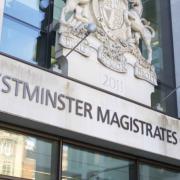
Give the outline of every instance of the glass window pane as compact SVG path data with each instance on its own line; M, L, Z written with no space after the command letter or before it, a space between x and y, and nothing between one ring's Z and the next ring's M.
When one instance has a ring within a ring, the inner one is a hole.
M10 176L25 178L29 179L42 180L51 180L52 170L51 164L53 143L47 140L32 137L19 134L16 133L3 130L0 130L0 174Z
M169 15L170 9L170 7L168 7L169 3L169 0L158 0L160 1L154 0L143 0L143 8L144 6L143 17L144 17L150 21L151 25L155 31L155 36L152 40L153 55L153 59L152 64L155 66L157 75L159 80L163 83L172 87L173 86L174 76L172 73L174 64L173 63L173 55L171 58L172 52L171 32L170 19ZM145 51L145 47L144 46L143 51ZM167 53L167 48L169 53L168 55Z
M55 56L55 49L56 33L55 31L57 31L60 24L60 17L62 10L63 6L64 8L65 2L62 0L54 0L53 13L53 23L55 28L53 29L54 31L54 34L52 34L53 37L51 49L51 64L53 68L55 66L53 65L57 66L55 65L57 62ZM59 68L58 71L59 73Z
M118 179L127 180L131 180L131 175L133 167L133 162L125 160L115 158L110 156L87 150L81 149L77 147L68 145L64 145L63 147L63 151L62 172L62 179L65 180L70 180L68 179L77 180L114 180Z
M0 51L6 53L24 60L27 61L34 63L37 63L38 59L37 54L38 42L40 38L40 31L30 28L25 25L12 20L6 17L5 19L4 17L2 33L0 45Z
M40 28L44 19L46 18L47 14L47 8L49 4L49 0L6 0L5 4L5 8L4 12L10 16L14 16L13 17L39 28ZM33 19L32 17L33 14Z
M175 116L177 115L176 100L175 94L169 95L175 88L174 64L173 56L172 41L171 26L170 13L170 9L169 0L142 0L144 9L143 10L143 17L150 21L151 25L155 31L155 37L152 39L153 57L152 63L155 67L158 79L158 87L155 87L155 91L152 95L152 107L164 112L168 114L168 115ZM146 53L146 49L144 45L142 45L142 50L145 55ZM167 95L168 97L166 100Z
M65 4L63 0L54 0L54 6L53 17L53 21L56 23L60 22L59 21L62 9L62 8Z
M140 165L140 180L179 180L180 178L180 172L175 172L167 170L162 168L158 168L147 165Z

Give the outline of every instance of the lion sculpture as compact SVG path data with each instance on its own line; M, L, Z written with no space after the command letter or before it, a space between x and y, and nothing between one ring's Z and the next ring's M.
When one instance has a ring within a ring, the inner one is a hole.
M143 8L141 0L129 0L131 6L130 10L124 12L124 18L126 22L130 27L133 32L134 30L134 34L135 38L137 44L139 44L139 41L140 37L142 38L147 49L147 53L148 57L147 59L150 64L152 60L152 52L151 41L152 39L155 35L155 31L149 26L150 24L146 19L142 18L141 17L143 10Z

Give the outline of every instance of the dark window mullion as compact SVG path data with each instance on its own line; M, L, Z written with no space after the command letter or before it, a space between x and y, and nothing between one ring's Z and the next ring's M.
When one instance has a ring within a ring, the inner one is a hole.
M58 176L57 180L61 180L62 176L62 165L63 161L62 163L63 157L63 140L61 139L59 143L59 156L58 161L59 159L58 170Z
M51 64L51 46L52 32L50 30L50 26L53 20L53 3L54 5L53 1L49 1L49 6L48 6L46 15L47 15L44 20L45 25L46 24L44 29L46 29L47 34L42 34L42 38L40 40L41 47L39 48L40 50L39 54L41 61L40 60L39 65L46 68L50 68Z

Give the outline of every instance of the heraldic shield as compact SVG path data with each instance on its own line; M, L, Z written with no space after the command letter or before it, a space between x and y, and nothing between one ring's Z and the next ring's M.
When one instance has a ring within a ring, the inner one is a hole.
M128 4L126 0L92 0L93 10L96 20L99 26L104 30L106 34L110 39L115 40L119 39L120 37L124 40L127 39L125 31L126 31L126 27L124 19L124 12L127 11L128 11Z

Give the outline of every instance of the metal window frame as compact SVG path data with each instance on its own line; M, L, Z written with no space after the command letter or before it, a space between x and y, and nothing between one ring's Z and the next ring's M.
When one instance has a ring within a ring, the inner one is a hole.
M42 131L38 131L30 128L23 128L17 125L18 126L16 126L9 124L4 123L0 123L0 129L8 130L12 132L19 133L23 135L29 135L37 138L41 138L53 141L55 141L57 144L55 152L54 158L52 158L52 162L55 164L56 172L55 177L52 177L56 180L58 179L60 180L61 178L62 172L62 168L63 144L72 145L85 150L88 150L100 153L104 155L109 155L115 158L119 158L123 160L126 160L133 161L135 166L134 167L134 172L136 175L133 180L139 180L139 166L140 164L144 164L158 168L163 168L170 171L175 172L180 172L180 166L177 166L165 163L158 161L152 160L149 158L145 158L127 153L125 153L120 150L116 150L109 148L104 148L104 147L100 145L96 145L92 143L83 142L68 138L64 136L61 136L43 132ZM30 180L28 179L19 178L15 177L12 177L1 175L0 174L0 179L2 178L10 180Z
M46 134L39 131L34 131L33 129L27 128L26 129L19 126L15 126L10 124L1 122L1 119L0 121L0 130L11 131L9 132L20 134L18 135L26 136L30 136L34 138L50 141L52 144L52 148L51 165L51 172L54 172L54 174L51 174L52 179L55 180L56 180L59 175L58 176L59 166L59 138L55 136L49 135L51 134ZM32 180L27 178L22 178L18 177L8 176L0 174L0 180L1 180L1 178L6 180Z

